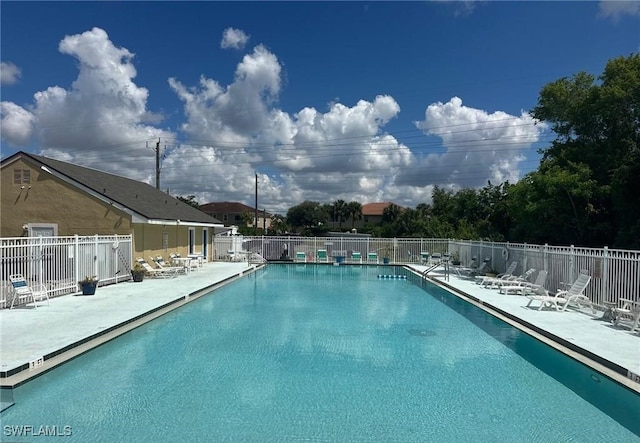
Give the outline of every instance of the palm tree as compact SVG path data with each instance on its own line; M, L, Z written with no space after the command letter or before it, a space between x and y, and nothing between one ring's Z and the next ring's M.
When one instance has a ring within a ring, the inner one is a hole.
M346 215L348 215L347 210L347 203L343 200L339 199L334 202L332 206L334 221L337 219L340 229Z
M355 201L353 201L347 204L347 216L351 218L352 230L354 227L356 219L361 221L362 217L362 206L359 202Z

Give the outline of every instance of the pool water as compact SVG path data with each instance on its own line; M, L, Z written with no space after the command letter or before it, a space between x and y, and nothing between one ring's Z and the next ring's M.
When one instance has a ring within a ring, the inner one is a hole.
M380 275L406 272L392 267L305 265L269 265L264 269L222 288L94 350L13 390L16 404L2 413L2 441L40 441L33 436L43 430L51 434L42 441L91 442L170 442L181 441L280 442L299 441L328 442L593 441L640 441L629 412L640 410L639 397L602 376L594 380L592 372L533 339L442 290L414 279L380 279ZM548 374L565 377L566 386Z

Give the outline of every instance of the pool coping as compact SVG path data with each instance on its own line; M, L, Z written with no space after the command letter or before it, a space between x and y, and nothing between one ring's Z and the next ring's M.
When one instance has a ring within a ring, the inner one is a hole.
M58 366L67 362L120 336L205 295L216 289L263 268L265 264L257 264L256 266L250 267L223 278L194 291L181 295L176 298L126 320L122 321L99 332L92 334L45 355L37 361L23 364L5 371L0 371L0 388L4 393L50 371Z
M435 285L444 289L456 296L515 327L525 333L537 339L579 362L606 376L640 395L640 377L628 369L616 363L602 357L555 334L554 334L500 308L489 302L468 293L444 281L427 275L426 278L416 269L408 267L411 272Z

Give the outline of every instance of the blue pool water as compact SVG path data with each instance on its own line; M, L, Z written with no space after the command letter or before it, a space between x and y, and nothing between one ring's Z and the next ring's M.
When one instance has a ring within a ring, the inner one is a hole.
M270 265L265 269L235 282L100 347L14 390L15 405L2 413L2 441L129 442L223 441L238 442L423 442L568 441L591 442L640 440L629 416L640 410L638 396L591 372L513 328L437 288L410 279L379 279L378 275L402 272L391 267L290 265ZM33 437L41 432L56 433L60 436ZM569 387L548 374L565 379Z

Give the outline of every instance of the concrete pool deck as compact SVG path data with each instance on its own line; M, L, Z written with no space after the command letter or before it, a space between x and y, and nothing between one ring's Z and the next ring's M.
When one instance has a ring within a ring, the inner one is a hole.
M199 270L171 279L146 279L141 283L126 282L99 288L94 296L79 296L67 295L51 299L49 306L7 309L0 310L0 382L2 387L13 387L137 326L161 315L210 291L217 286L253 271L259 266L236 262L214 262L206 264ZM461 278L452 273L447 281L438 269L428 275L437 283L443 284L483 309L495 312L506 321L520 327L524 326L531 334L640 393L640 333L631 333L628 328L618 327L599 319L603 313L593 314L569 310L562 312L526 308L527 298L520 296L498 294L498 290L484 289L469 279ZM413 265L409 267L419 273L425 270L425 266ZM551 338L557 338L557 347Z

